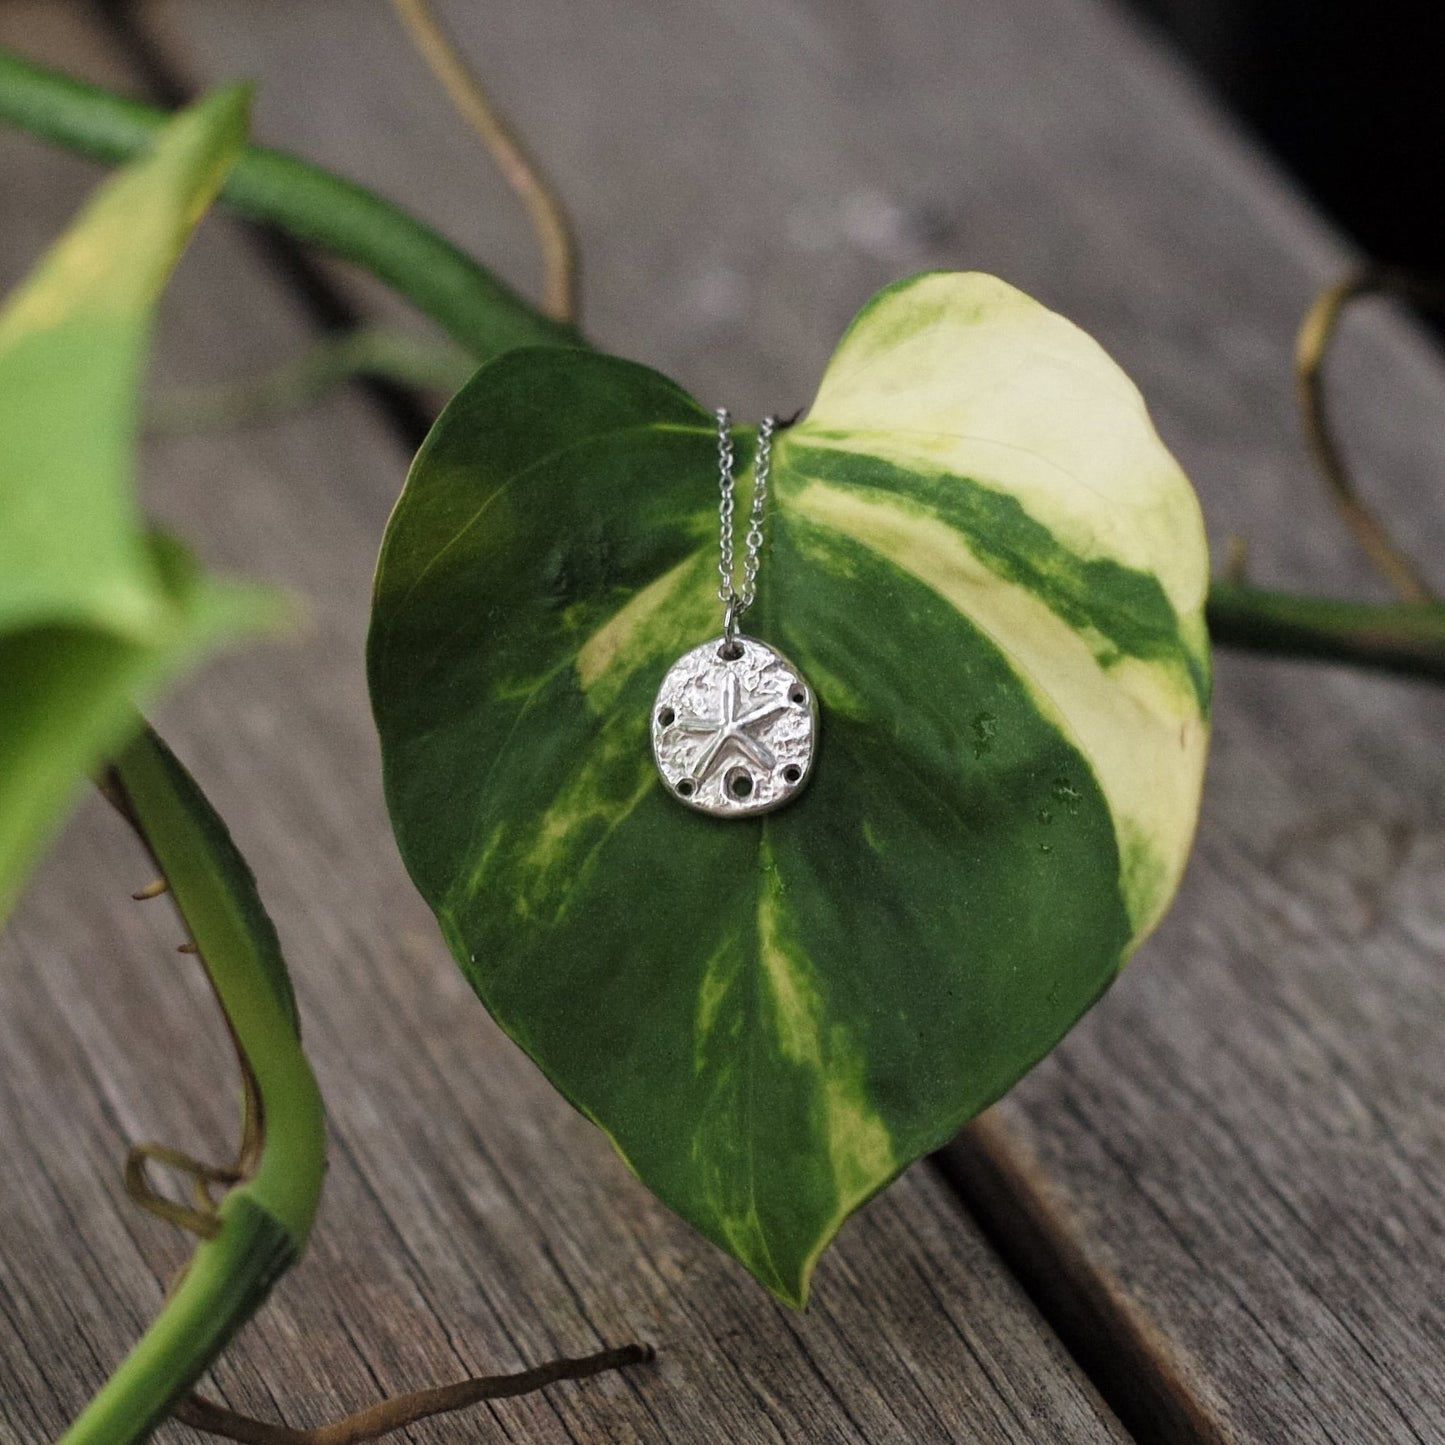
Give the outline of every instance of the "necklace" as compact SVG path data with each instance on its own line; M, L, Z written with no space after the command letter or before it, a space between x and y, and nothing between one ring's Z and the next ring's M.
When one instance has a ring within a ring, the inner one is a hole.
M735 584L733 535L734 501L734 460L729 412L721 408L716 411L719 471L719 600L723 605L723 634L686 653L666 672L654 704L650 731L655 762L668 790L685 805L716 817L737 817L765 812L784 804L804 786L811 768L818 725L816 698L796 667L772 647L739 631L740 620L755 601L775 418L765 417L759 428L748 532L745 536L741 591Z

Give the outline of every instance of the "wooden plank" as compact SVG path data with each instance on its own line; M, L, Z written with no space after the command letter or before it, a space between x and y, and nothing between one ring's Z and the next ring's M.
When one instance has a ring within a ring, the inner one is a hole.
M1016 1261L1033 1279L1084 1298L1072 1320L1079 1336L1106 1330L1159 1361L1158 1390L1140 1403L1170 1438L1191 1438L1189 1415L1203 1416L1218 1439L1436 1440L1445 1417L1445 1380L1440 1367L1445 1164L1439 881L1442 858L1439 761L1440 699L1426 692L1231 660L1220 676L1221 718L1198 854L1180 906L1110 1001L959 1150L963 1185L996 1228L1013 1230L1022 1211L1030 1226Z
M574 204L589 266L591 329L603 342L665 368L707 400L754 412L802 405L846 316L879 284L928 265L994 269L1085 324L1137 375L1166 435L1199 483L1214 538L1247 534L1256 580L1380 595L1324 503L1299 440L1288 369L1293 331L1313 291L1346 264L1346 251L1174 64L1107 7L1086 0L823 6L777 0L640 11L623 3L523 5L443 8ZM1111 996L955 1156L954 1176L1139 1426L1165 1439L1438 1440L1445 1417L1445 1098L1439 882L1445 846L1438 742L1445 706L1436 691L1305 668L1225 657L1219 670L1216 745L1198 854L1178 909ZM194 75L259 74L265 130L393 192L526 284L530 251L466 137L376 7L362 15L334 0L240 16L220 0L151 0L145 11ZM1387 317L1351 322L1336 374L1341 422L1367 488L1427 559L1445 542L1432 498L1445 465L1440 373L1416 333ZM327 95L309 96L305 79L326 65Z
M385 820L360 662L374 549L406 464L403 450L361 401L346 397L302 420L232 438L178 440L150 449L147 494L158 516L195 541L212 565L268 575L303 598L310 623L295 644L250 650L211 666L162 711L161 725L228 817L261 882L293 961L308 1043L329 1105L334 1154L314 1248L215 1374L215 1391L236 1408L305 1425L403 1389L641 1337L660 1346L657 1366L492 1407L488 1418L415 1430L410 1439L453 1440L489 1428L500 1438L534 1441L1107 1441L1125 1437L947 1192L926 1169L916 1170L853 1224L820 1271L809 1315L790 1315L644 1193L595 1130L556 1097L471 997L401 869ZM131 904L144 867L118 824L94 801L82 808L4 936L0 1059L0 1439L30 1443L53 1438L139 1331L185 1249L124 1203L117 1171L130 1141L157 1137L204 1156L224 1155L234 1122L226 1043L164 902ZM168 303L158 369L161 386L264 363L302 344L306 327L232 227L211 223L187 260ZM76 204L92 173L9 135L0 136L0 280L9 285ZM114 70L78 11L52 3L13 3L0 10L0 39L89 74Z

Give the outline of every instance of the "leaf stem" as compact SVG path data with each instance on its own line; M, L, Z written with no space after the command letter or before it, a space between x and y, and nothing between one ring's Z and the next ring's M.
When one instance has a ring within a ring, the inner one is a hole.
M382 326L363 326L342 334L320 337L300 354L268 372L238 380L161 395L150 402L145 423L151 434L179 434L228 429L276 419L297 413L358 376L381 378L406 386L455 393L476 368L475 359L447 343L412 337Z
M1285 657L1356 665L1368 669L1445 682L1445 602L1358 603L1301 595L1218 581L1210 589L1206 616L1215 645Z
M249 1173L222 1199L180 1282L149 1329L64 1436L61 1445L126 1445L142 1439L167 1414L264 1299L274 1281L298 1257L311 1231L324 1177L325 1135L320 1095L300 1043L295 1007L275 933L259 901L252 876L221 821L190 777L153 731L144 728L109 770L102 787L151 853L199 952L235 1039L247 1078L248 1111L260 1115L260 1145L244 1137L239 1164Z
M537 312L510 288L434 230L369 190L283 152L251 145L245 149L222 191L222 200L241 215L278 226L364 268L414 304L478 359L486 359L518 345L580 344L576 331ZM0 52L0 119L95 160L116 164L145 151L167 118L165 112Z

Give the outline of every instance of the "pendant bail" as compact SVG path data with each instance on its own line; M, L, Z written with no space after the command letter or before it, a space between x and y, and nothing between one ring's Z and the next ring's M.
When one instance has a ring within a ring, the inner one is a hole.
M727 599L724 615L723 628L725 640L731 642L736 639L739 629L738 625L743 610L740 598L734 594Z
M734 593L726 599L723 626L723 656L732 658L738 655L739 622L745 606L741 598Z

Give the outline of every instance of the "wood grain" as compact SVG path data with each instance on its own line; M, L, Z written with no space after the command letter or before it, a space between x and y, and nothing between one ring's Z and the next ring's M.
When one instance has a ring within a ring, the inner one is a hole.
M1109 8L1088 0L857 3L757 0L676 8L589 4L584 25L564 0L444 8L497 92L573 200L585 253L593 334L743 413L803 405L843 322L875 286L928 265L996 270L1093 330L1139 380L1165 434L1199 484L1214 539L1246 535L1255 580L1380 596L1319 492L1298 435L1288 368L1293 331L1312 293L1348 263L1348 251L1174 63ZM1216 741L1198 853L1177 909L1107 1000L953 1157L952 1177L1141 1434L1167 1440L1430 1441L1445 1439L1445 922L1445 779L1439 746L1445 701L1436 691L1319 669L1224 657L1219 667ZM521 221L378 7L361 12L336 0L239 12L218 0L150 0L144 12L191 75L260 74L262 129L399 195L525 285L533 278ZM1445 464L1441 371L1418 333L1385 311L1349 322L1332 376L1342 429L1364 485L1428 566L1445 543L1436 497Z
M468 1420L413 1428L412 1441L498 1438L532 1442L1108 1441L1125 1437L946 1189L926 1168L916 1169L851 1225L820 1271L810 1314L791 1316L647 1196L593 1128L566 1106L490 1023L458 974L403 873L385 821L362 675L362 643L374 550L406 465L405 451L363 400L345 396L302 420L229 438L173 441L147 449L147 501L216 567L266 576L295 592L307 619L294 643L240 653L209 667L164 707L158 723L224 812L257 873L293 963L307 1042L329 1105L333 1166L312 1251L214 1374L214 1392L233 1408L307 1425L402 1390L642 1338L660 1347L656 1366L487 1407ZM235 1122L226 1042L166 902L131 903L145 868L117 821L88 801L46 863L0 946L0 1220L0 1440L30 1445L55 1436L143 1327L185 1245L123 1202L118 1169L129 1142L157 1137L199 1155L225 1157ZM305 342L305 319L232 226L208 222L167 301L156 385L171 386L279 359ZM94 173L13 136L0 136L0 282L10 285L77 204ZM0 43L115 80L115 56L76 8L13 2L0 9Z

